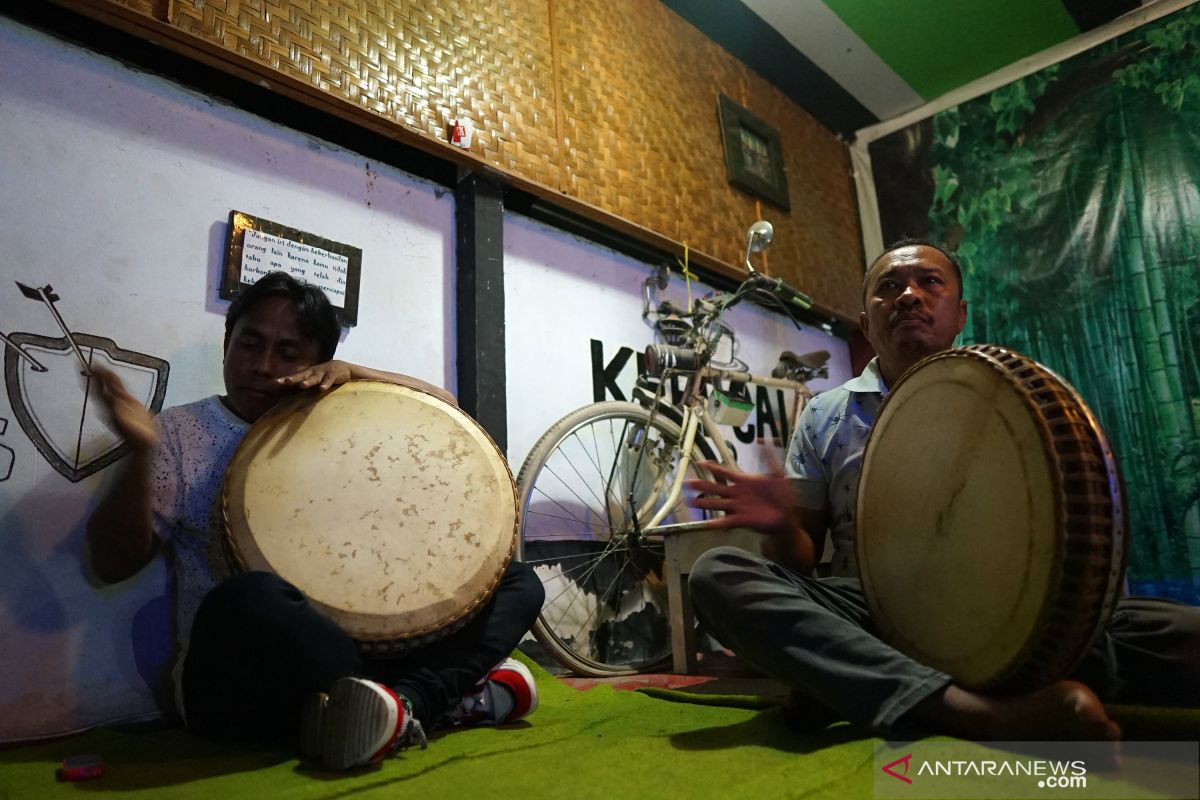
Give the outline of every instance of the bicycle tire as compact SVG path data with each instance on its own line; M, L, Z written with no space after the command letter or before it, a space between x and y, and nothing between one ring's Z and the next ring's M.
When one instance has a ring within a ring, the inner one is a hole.
M629 523L628 495L644 507L659 479L668 486L677 464L680 427L659 412L651 423L649 410L635 403L612 401L592 404L572 411L549 428L532 448L518 475L520 527L518 558L533 566L546 587L546 601L532 631L536 639L563 665L582 676L606 677L664 669L671 662L671 642L662 559L662 541L638 537ZM698 435L693 446L692 463L715 459L710 443ZM686 508L681 498L664 522L701 518L702 512ZM639 515L644 523L661 501ZM689 466L691 476L709 477L704 471ZM582 606L568 618L576 603ZM629 609L640 600L640 608Z

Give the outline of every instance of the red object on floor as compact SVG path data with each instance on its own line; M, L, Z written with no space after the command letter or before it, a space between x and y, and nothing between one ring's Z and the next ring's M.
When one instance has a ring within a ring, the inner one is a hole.
M80 755L65 758L58 772L59 780L66 782L74 782L94 779L103 777L106 771L106 765L100 757L95 755Z
M638 674L611 678L589 678L565 676L560 679L577 690L585 690L598 685L608 685L620 690L634 690L645 687L678 689L707 683L716 680L715 676L706 676L663 674Z

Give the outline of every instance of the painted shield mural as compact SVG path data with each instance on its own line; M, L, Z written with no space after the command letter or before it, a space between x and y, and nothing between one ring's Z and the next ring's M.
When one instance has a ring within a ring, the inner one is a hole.
M64 477L76 482L121 458L127 449L121 437L106 424L103 405L95 395L92 378L83 371L79 356L71 344L71 338L88 366L102 366L117 374L131 394L154 413L160 411L164 401L170 364L161 358L119 348L112 339L88 334L74 334L55 338L26 333L12 333L8 338L15 347L5 349L4 372L9 401L19 425L45 459ZM18 348L44 366L44 371L19 355Z

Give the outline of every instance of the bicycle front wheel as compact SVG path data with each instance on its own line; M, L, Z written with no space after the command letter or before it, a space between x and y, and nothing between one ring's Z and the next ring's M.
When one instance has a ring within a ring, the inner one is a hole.
M672 658L662 539L640 530L666 502L678 472L682 432L673 421L633 403L603 402L577 409L550 428L532 449L518 476L521 529L519 558L533 567L545 586L546 600L532 633L561 663L581 675L603 677L665 668ZM668 510L662 524L702 518L703 513L687 507L680 496ZM714 457L707 442L698 436L691 455L692 464ZM702 470L690 465L688 477L709 477Z

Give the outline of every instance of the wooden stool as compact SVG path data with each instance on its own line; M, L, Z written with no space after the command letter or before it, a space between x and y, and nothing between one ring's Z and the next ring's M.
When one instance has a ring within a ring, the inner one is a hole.
M694 614L687 588L687 577L693 565L703 552L719 546L727 545L741 548L758 555L762 554L763 535L747 529L689 531L664 534L665 572L669 605L668 609L673 659L672 671L677 674L692 674L696 663L696 643Z

